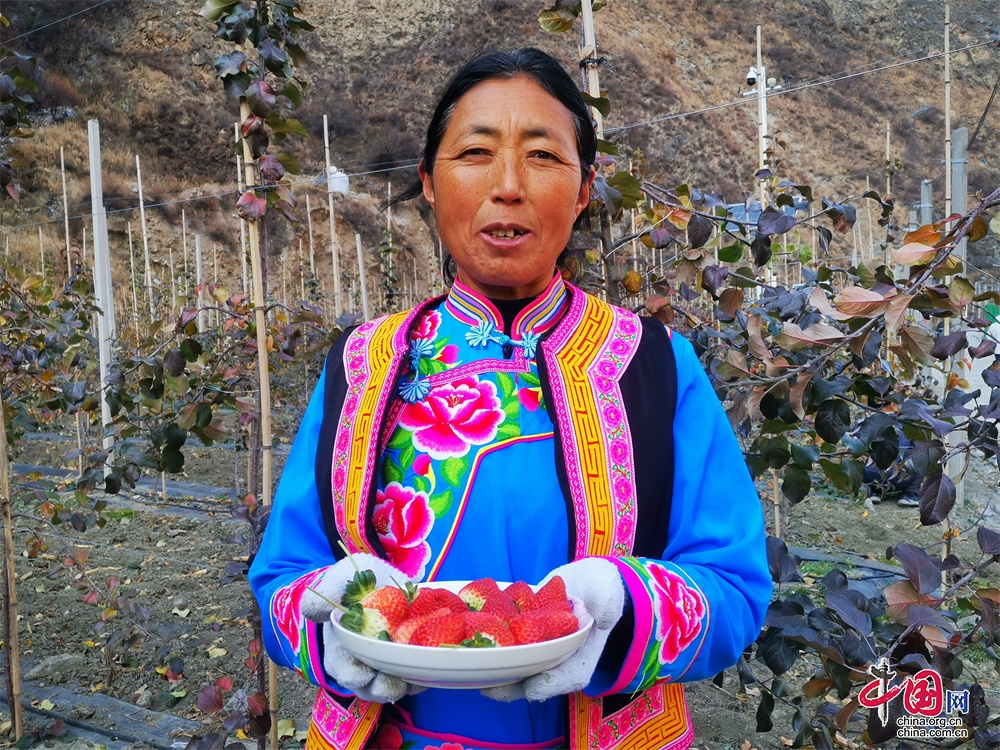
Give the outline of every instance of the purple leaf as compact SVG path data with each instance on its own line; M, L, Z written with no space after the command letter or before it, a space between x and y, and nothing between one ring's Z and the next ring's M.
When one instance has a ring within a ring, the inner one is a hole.
M984 337L984 338L979 346L969 348L969 353L974 359L993 355L995 353L997 342Z
M757 225L758 229L758 235L762 235L768 237L775 235L783 234L791 230L797 223L795 217L780 211L772 207L768 207L759 216Z
M266 81L258 81L253 83L247 88L246 95L248 104L253 114L266 119L271 113L273 109L277 98L270 86Z
M914 586L920 594L929 594L941 586L941 561L931 557L923 550L913 545L907 544L900 544L890 549L893 556L900 562L908 579Z
M240 217L248 221L257 221L263 217L266 212L266 200L263 198L258 198L252 189L243 194L237 203L237 212Z
M925 605L913 604L907 608L907 620L909 625L918 627L925 626L934 626L943 628L950 630L954 630L954 623L935 610Z
M724 283L729 274L728 269L717 265L713 265L705 268L702 273L702 286L714 299L718 299L718 290Z
M921 492L920 503L920 512L921 524L925 526L939 523L946 518L954 506L956 499L956 491L953 481L944 473L935 477L926 479Z
M963 349L968 345L967 334L966 330L938 337L931 351L931 355L937 359L943 360L954 355Z
M222 710L223 706L223 700L221 690L215 685L209 685L199 692L196 699L196 705L200 710L210 713L216 713Z
M984 555L1000 555L1000 533L981 525L977 530L977 541Z
M692 248L699 248L705 245L711 237L713 229L713 222L709 219L698 214L693 214L689 222L687 228L687 233L688 241Z

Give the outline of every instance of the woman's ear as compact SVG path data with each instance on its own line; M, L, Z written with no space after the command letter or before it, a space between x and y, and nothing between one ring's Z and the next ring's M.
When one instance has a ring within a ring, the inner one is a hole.
M418 174L423 186L423 195L433 210L435 207L435 201L433 187L433 179L431 173L426 170L424 165L424 161L422 158L418 164Z
M575 204L576 208L576 215L578 216L586 209L589 204L590 198L590 190L595 178L596 173L594 167L591 165L588 177L582 182L578 198Z

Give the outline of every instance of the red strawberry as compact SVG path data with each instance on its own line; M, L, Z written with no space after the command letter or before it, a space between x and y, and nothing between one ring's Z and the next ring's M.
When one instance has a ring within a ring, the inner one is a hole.
M487 599L480 612L497 616L504 624L508 624L512 619L518 615L519 611L517 606L511 598L501 591L497 591L496 593Z
M562 637L576 632L579 626L578 620L574 615L565 612L549 610L538 610L521 614L511 622L510 629L516 643L520 645L540 642Z
M451 612L460 614L469 611L468 605L455 593L444 589L422 588L410 607L410 615L415 617L430 613L437 609L444 607L448 608Z
M475 641L477 634L489 639L495 646L508 646L515 645L513 636L507 626L501 619L494 615L482 612L470 612L465 614L466 632L465 637L466 641ZM472 643L468 645L478 646L478 643Z
M458 645L464 640L466 629L464 617L468 612L461 614L450 614L431 618L419 626L413 633L410 639L410 644L424 646Z
M531 608L530 603L534 597L534 593L529 585L523 581L517 581L508 586L504 591L515 603L520 611L529 611Z
M401 622L409 617L410 604L405 592L396 586L386 586L377 589L362 598L360 602L364 608L377 610L388 618Z
M568 612L572 611L563 579L559 576L555 576L536 592L532 601L532 609L553 609Z
M431 619L445 615L452 614L451 610L443 607L428 614L417 616L412 616L397 626L392 637L393 641L397 643L407 644L411 643L412 636L416 629Z
M458 596L472 609L480 611L488 599L498 594L502 593L493 578L482 578L467 584L458 592Z

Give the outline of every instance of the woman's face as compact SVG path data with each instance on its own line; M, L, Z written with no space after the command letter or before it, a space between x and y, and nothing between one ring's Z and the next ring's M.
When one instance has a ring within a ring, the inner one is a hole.
M540 294L551 280L557 258L566 246L577 216L588 204L591 178L581 182L581 166L577 148L573 117L568 109L529 77L520 76L510 79L492 79L476 85L457 102L439 146L432 175L419 165L424 195L434 210L442 242L457 262L460 281L490 298L517 299Z

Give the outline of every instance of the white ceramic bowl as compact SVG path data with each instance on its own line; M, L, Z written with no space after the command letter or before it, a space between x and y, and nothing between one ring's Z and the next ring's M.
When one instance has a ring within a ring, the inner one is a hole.
M580 601L571 598L574 612L581 625L575 633L557 639L533 644L486 648L440 648L393 643L370 638L348 630L340 625L338 610L333 619L334 627L345 648L358 659L374 669L399 677L412 684L430 687L457 689L477 689L514 683L550 669L564 661L583 644L594 622ZM457 593L469 581L435 581L420 586L448 589Z

